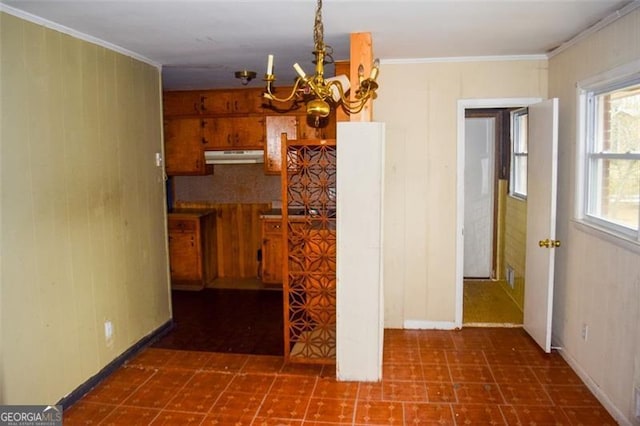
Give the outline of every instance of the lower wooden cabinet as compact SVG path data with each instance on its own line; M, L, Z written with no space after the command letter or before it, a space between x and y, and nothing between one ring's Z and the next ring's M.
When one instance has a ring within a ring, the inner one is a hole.
M168 227L170 266L172 288L182 290L200 290L217 275L217 259L215 250L216 244L216 215L214 211L205 212L189 211L169 213L168 218Z
M283 279L283 243L282 222L282 218L262 218L262 256L261 273L263 285L282 285Z

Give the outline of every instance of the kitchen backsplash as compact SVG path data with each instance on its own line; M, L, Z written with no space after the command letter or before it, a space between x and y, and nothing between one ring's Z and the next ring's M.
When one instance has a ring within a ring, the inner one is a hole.
M239 165L215 165L213 175L205 176L174 176L175 201L210 201L218 203L270 203L276 200L281 200L281 193L280 176L269 176L264 174L264 164L243 164Z

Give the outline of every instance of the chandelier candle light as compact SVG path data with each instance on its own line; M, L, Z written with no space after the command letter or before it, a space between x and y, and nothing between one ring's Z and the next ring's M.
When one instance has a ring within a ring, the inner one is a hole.
M322 6L322 0L317 0L317 5L314 26L314 38L315 72L314 76L308 76L299 64L295 63L293 67L298 75L291 92L286 98L278 98L272 93L273 85L276 78L273 72L274 58L272 54L268 55L267 71L263 81L266 81L265 98L277 102L285 103L295 99L306 102L306 113L312 118L312 122L318 127L321 119L329 115L332 107L341 107L349 114L358 114L370 99L375 99L378 86L376 80L379 73L379 60L375 59L369 78L364 78L364 66L360 64L358 70L359 86L356 91L354 100L350 100L345 94L350 88L350 83L346 74L324 79L324 69L325 57L331 59L331 47L325 44L323 39Z

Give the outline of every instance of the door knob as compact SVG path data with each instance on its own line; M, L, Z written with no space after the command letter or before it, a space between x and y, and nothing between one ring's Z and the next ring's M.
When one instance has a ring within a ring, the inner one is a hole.
M561 246L561 244L560 240L554 240L547 239L543 240L539 240L539 247L552 248L556 248Z

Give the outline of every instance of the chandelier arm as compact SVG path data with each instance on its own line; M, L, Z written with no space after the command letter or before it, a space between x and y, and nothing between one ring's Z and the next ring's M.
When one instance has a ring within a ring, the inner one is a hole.
M271 88L271 83L269 80L267 83L267 89L263 96L268 99L283 103L288 102L295 98L298 94L299 86L303 80L298 77L295 81L294 85L290 94L285 98L279 98L272 93Z

